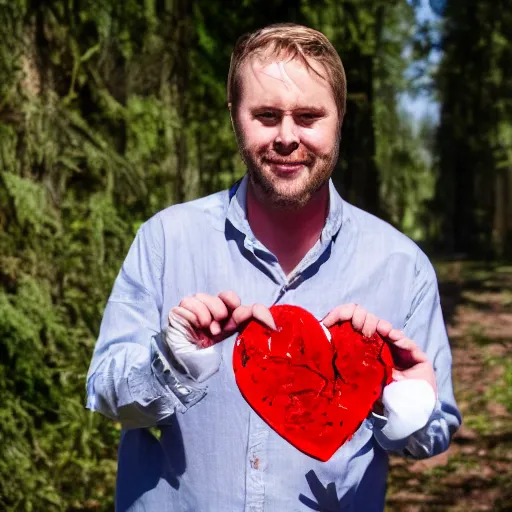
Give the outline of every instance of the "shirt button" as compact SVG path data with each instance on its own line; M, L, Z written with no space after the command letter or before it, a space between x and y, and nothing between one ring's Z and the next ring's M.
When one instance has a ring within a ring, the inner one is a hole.
M189 395L190 394L190 390L182 386L180 386L175 390L180 396L185 397Z

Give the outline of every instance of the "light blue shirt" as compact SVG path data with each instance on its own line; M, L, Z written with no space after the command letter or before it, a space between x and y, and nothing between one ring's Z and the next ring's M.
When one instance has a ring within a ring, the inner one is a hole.
M274 256L254 237L245 214L246 177L235 192L224 191L205 198L167 208L142 225L123 264L106 307L87 380L88 407L122 423L123 431L119 450L116 508L119 512L237 512L340 511L383 512L389 450L418 458L430 457L445 450L461 421L451 387L451 354L442 315L435 272L427 257L413 242L386 223L342 200L331 181L329 214L319 240L290 275L286 276ZM290 304L302 306L320 319L338 305L355 302L401 329L426 352L435 369L438 388L438 403L426 427L405 439L392 442L381 432L385 419L371 415L328 462L320 462L300 452L271 429L246 403L236 384L231 360L236 334L215 346L223 358L219 371L201 385L188 380L170 365L162 339L169 311L185 297L200 292L214 295L226 290L236 291L243 303ZM160 440L148 429L151 425L160 427Z

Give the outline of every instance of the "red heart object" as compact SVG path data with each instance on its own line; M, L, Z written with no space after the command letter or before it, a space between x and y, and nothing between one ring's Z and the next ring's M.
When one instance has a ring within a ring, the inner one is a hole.
M389 347L377 333L369 339L353 329L350 322L337 323L329 329L331 342L327 338L321 324L311 313L300 307L288 305L279 305L269 308L279 331L272 331L255 320L251 321L237 338L233 355L233 365L237 384L242 394L251 407L281 436L304 453L325 462L353 435L370 412L375 402L380 398L383 387L392 380L393 361Z

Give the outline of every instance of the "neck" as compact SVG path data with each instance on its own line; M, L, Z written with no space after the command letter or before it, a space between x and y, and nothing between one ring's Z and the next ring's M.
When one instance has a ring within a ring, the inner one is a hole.
M284 210L263 204L257 197L249 180L247 192L247 214L249 223L254 234L259 241L276 256L285 274L289 275L319 239L327 217L329 201L329 187L328 183L322 186L305 206L297 210Z

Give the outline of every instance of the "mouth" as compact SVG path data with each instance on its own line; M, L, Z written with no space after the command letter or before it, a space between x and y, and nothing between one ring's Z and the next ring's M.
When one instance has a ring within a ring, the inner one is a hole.
M289 173L298 171L309 163L305 161L298 161L276 160L267 160L267 163L273 168L281 172Z

